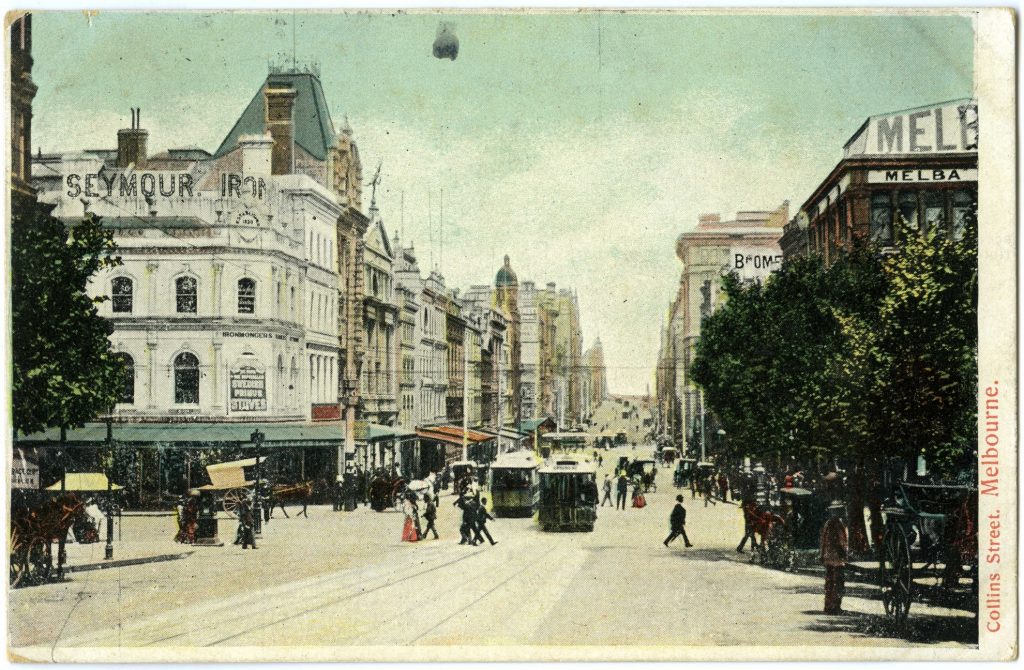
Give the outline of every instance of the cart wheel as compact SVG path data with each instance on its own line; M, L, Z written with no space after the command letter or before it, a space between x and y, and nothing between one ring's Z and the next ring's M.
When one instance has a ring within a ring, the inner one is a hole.
M10 584L12 588L17 587L24 576L27 568L27 548L24 543L18 536L16 531L12 530L9 547L10 547L9 563L10 573Z
M232 489L225 492L222 502L224 511L232 515L237 517L242 504L248 497L249 492L245 489Z
M883 604L887 618L898 628L905 624L912 601L912 566L908 541L905 532L898 524L892 524L887 528L883 542L883 555L880 566L881 583Z
M26 585L39 584L48 578L50 571L50 565L47 554L47 542L40 538L36 538L29 542L23 554L23 565L17 582Z

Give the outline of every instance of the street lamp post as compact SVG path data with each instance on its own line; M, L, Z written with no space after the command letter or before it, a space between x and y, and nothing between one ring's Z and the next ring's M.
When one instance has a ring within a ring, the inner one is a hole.
M250 438L252 443L255 447L256 454L255 461L255 479L253 491L253 503L252 507L253 521L253 531L255 535L261 534L262 530L261 502L260 497L261 467L261 449L265 436L258 428L251 434Z
M112 431L112 417L108 414L106 421L106 441L108 453L107 466L106 534L106 540L104 556L104 560L113 560L113 506L112 491L113 463L114 457Z

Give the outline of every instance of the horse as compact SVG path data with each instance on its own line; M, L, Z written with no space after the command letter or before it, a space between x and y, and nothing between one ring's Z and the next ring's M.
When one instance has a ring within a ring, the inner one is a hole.
M272 488L271 509L271 514L274 505L279 507L286 518L290 518L285 507L286 502L290 502L302 505L302 509L298 514L308 518L308 514L307 510L310 500L313 496L315 488L314 481L311 480L294 484L280 484L276 485Z

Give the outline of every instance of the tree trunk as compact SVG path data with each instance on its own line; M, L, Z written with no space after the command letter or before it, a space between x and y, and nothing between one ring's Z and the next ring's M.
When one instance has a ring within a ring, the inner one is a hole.
M848 504L849 532L849 549L851 554L865 554L870 550L864 516L865 467L863 458L856 463L850 478L850 488Z

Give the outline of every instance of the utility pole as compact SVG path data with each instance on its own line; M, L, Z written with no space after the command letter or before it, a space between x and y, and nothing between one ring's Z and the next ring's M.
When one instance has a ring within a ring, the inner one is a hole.
M497 389L496 393L497 409L497 424L496 428L498 433L497 442L497 453L502 454L502 437L501 432L503 425L503 401L501 381L502 373L502 369L501 364L503 352L503 345L499 343L497 355Z
M464 343L464 355L463 390L464 394L463 405L463 433L462 456L462 461L468 461L468 419L469 397L469 329L467 324L464 330L463 345Z
M112 407L106 419L106 444L108 451L107 473L106 528L106 539L104 560L113 560L113 511L112 484L114 453L114 448L112 434L112 417L113 409Z

